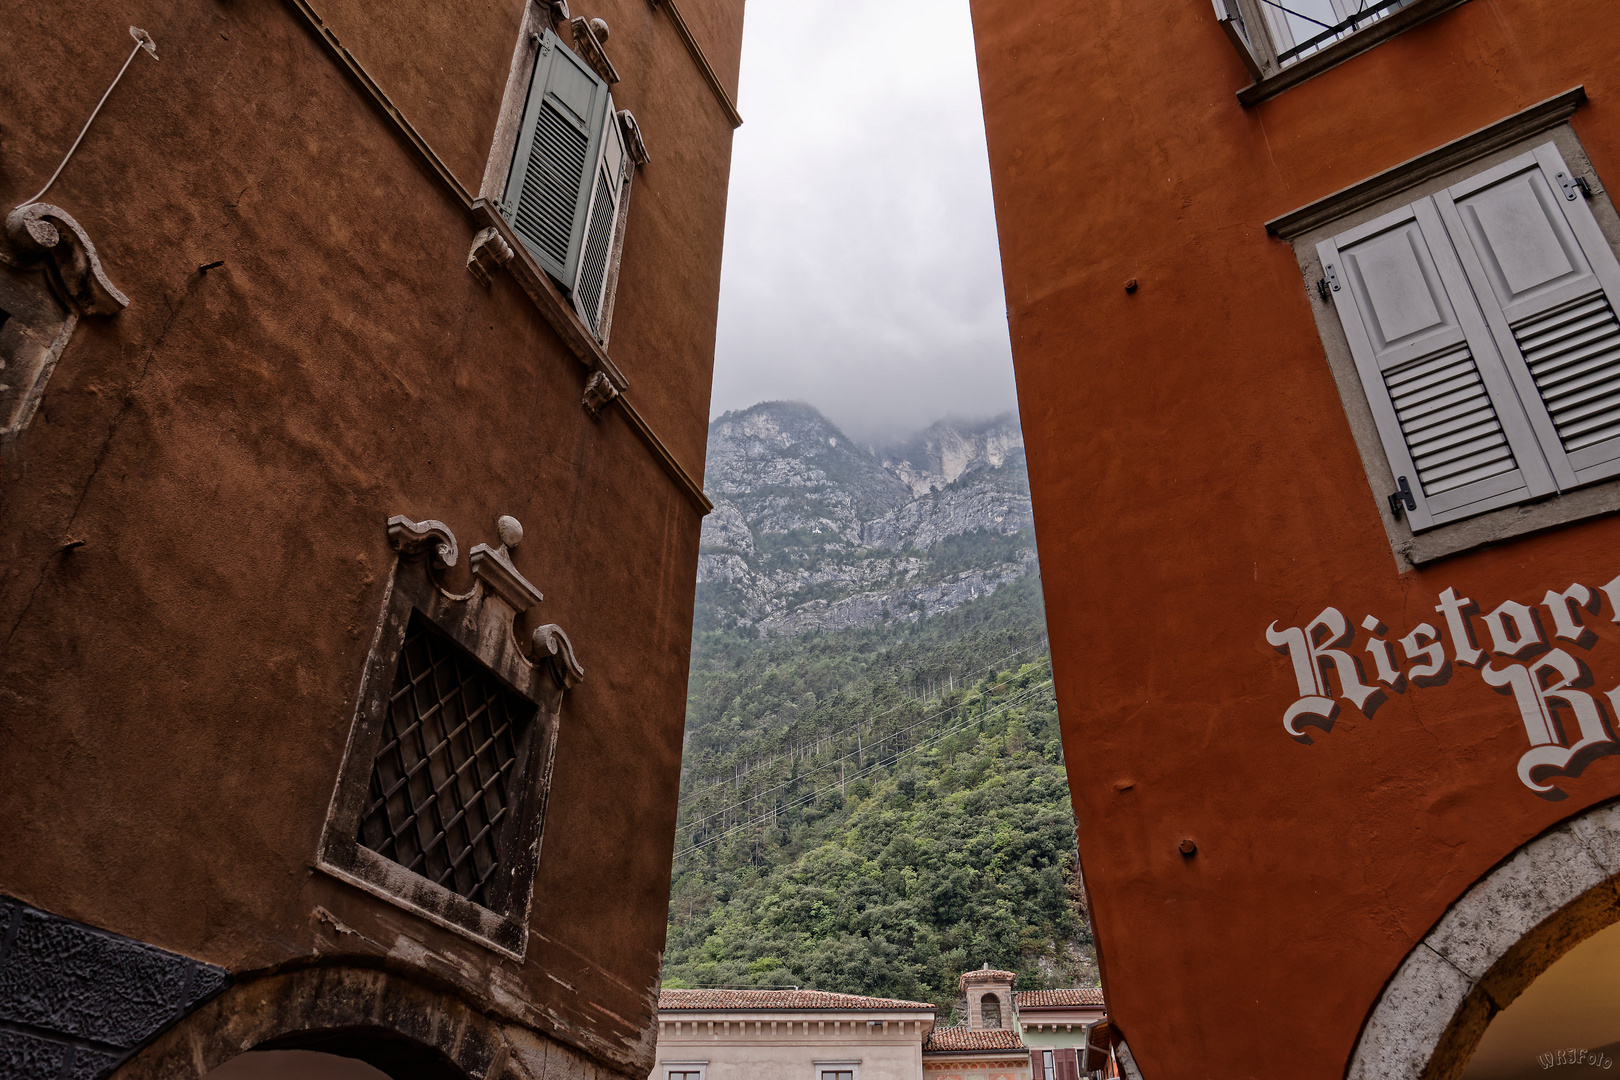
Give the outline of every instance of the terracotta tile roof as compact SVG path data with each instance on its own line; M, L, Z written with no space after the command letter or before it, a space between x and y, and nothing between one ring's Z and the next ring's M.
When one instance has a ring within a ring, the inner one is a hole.
M1101 988L1069 988L1018 992L1015 997L1018 1009L1035 1008L1089 1006L1100 1006L1104 1004Z
M820 991L790 990L664 989L659 992L659 1010L880 1010L887 1011L902 1010L935 1011L932 1004L905 1000L869 997Z
M931 1032L923 1047L924 1052L935 1051L1017 1050L1026 1049L1017 1031L1004 1029L970 1030L966 1025L942 1029L937 1028Z

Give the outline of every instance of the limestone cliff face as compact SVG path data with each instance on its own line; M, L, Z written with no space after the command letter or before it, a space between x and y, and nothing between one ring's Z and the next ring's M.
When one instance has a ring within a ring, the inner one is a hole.
M769 402L723 416L711 425L706 470L707 490L716 507L704 522L699 569L699 603L718 626L756 627L766 634L792 634L919 618L950 610L1036 568L1030 502L1020 429L1011 415L973 426L941 421L906 443L872 450L854 443L815 409L801 403Z

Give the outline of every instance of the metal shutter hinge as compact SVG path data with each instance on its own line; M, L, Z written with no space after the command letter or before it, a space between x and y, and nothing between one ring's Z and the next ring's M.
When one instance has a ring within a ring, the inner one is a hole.
M1322 301L1327 302L1330 298L1330 288L1333 293L1341 290L1335 268L1331 265L1325 265L1324 270L1324 277L1315 284Z
M1592 189L1586 178L1578 176L1572 178L1564 172L1560 172L1555 175L1562 188L1568 201L1576 201L1577 192L1589 199L1592 194Z
M1398 478L1398 489L1387 497L1393 517L1399 518L1404 510L1415 510L1417 505L1409 484L1407 477L1402 476Z

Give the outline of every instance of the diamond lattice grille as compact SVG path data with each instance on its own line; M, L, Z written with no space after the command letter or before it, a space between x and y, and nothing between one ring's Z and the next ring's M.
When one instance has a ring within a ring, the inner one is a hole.
M413 612L408 628L370 781L370 802L361 820L359 842L366 847L483 906L494 907L491 887L503 862L503 834L513 807L513 784L521 738L537 711L534 705L506 688L475 659Z

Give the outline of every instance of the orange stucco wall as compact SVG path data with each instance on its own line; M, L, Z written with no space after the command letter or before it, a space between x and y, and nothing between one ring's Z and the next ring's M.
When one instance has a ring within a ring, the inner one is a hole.
M1472 0L1252 109L1234 97L1249 80L1204 0L972 0L1012 336L1071 784L1110 1008L1146 1077L1340 1077L1369 1008L1400 961L1462 891L1516 847L1563 818L1620 793L1620 758L1607 757L1559 783L1564 799L1538 798L1515 774L1528 739L1516 704L1460 665L1445 686L1410 687L1367 717L1346 704L1336 725L1307 744L1287 737L1280 718L1298 695L1290 664L1266 643L1267 625L1303 626L1330 604L1355 623L1374 613L1399 637L1421 621L1444 627L1436 596L1450 586L1488 612L1506 599L1531 605L1577 581L1595 589L1620 574L1620 522L1606 517L1399 574L1327 362L1292 248L1267 236L1263 222L1582 83L1590 98L1571 121L1602 178L1620 181L1620 88L1613 48L1620 10L1604 0ZM1600 639L1578 655L1595 674L1594 696L1620 682L1620 628L1608 600L1588 621Z

